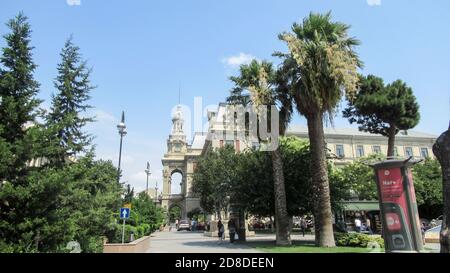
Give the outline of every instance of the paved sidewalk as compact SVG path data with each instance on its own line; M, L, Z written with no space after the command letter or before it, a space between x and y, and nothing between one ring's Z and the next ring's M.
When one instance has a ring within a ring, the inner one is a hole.
M150 247L146 253L262 253L255 249L238 243L232 244L225 240L223 243L219 244L218 238L205 237L202 232L173 231L167 232L157 232L153 234L150 243Z
M263 252L249 246L237 243L232 244L227 240L220 244L217 237L212 238L204 236L202 232L193 232L183 231L179 232L175 231L166 231L162 232L157 232L151 235L150 247L146 253L261 253ZM247 242L250 243L254 242L275 241L275 234L257 234L256 236L247 238ZM314 236L312 235L300 236L302 235L293 234L291 236L292 240L299 241L308 241L312 243L314 242ZM434 253L439 252L439 244L426 244L426 252Z

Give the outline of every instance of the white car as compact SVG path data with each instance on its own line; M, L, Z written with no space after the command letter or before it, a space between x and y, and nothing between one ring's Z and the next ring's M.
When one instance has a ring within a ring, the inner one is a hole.
M191 231L191 226L189 221L187 220L181 220L178 225L178 227L177 231L185 230L190 231Z

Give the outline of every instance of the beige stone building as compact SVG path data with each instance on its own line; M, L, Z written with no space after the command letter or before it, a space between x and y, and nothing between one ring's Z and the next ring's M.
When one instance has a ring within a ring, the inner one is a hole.
M324 128L325 139L329 152L337 157L334 161L337 166L351 162L356 159L376 153L387 154L387 137L382 136L359 131L357 128ZM414 131L400 131L396 137L395 144L395 150L396 156L407 158L411 156L415 158L424 158L428 157L433 158L432 147L437 137L431 134ZM306 126L294 125L289 128L287 132L287 136L296 136L305 139L309 139L308 134L308 130Z
M192 195L192 177L197 159L201 155L206 138L206 134L196 133L192 142L188 143L184 129L184 120L181 107L179 105L172 118L172 131L167 141L167 151L162 158L163 172L163 186L162 193L160 198L162 207L168 210L176 206L180 208L182 218L187 218L187 213L192 210L200 207L199 199ZM181 192L177 194L172 194L172 176L176 173L181 174Z
M196 208L200 208L199 198L195 197L192 192L192 178L198 158L208 150L222 147L226 145L231 145L239 152L249 148L260 147L259 143L242 133L245 129L235 125L231 126L230 121L226 117L226 103L220 103L216 111L208 111L208 132L202 133L195 133L192 142L188 142L184 129L184 119L179 105L172 118L172 131L167 141L167 151L162 158L163 170L163 188L160 198L162 206L168 210L177 205L182 211L182 218L186 218L188 212ZM324 128L325 134L325 140L330 153L336 155L334 161L337 166L341 166L361 157L376 153L387 154L387 138L383 136L362 132L355 128ZM413 131L402 131L397 135L395 149L397 156L406 158L410 156L418 158L433 157L432 146L436 139L435 135ZM287 131L287 136L295 136L309 140L307 126L293 125ZM176 173L181 174L181 193L172 195L172 176Z

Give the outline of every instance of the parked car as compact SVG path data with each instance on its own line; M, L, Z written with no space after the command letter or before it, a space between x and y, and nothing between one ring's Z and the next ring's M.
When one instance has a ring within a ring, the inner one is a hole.
M179 221L177 232L178 231L184 230L191 231L191 225L189 220L183 220Z
M197 230L200 231L205 231L206 230L206 226L205 223L199 223L197 226Z

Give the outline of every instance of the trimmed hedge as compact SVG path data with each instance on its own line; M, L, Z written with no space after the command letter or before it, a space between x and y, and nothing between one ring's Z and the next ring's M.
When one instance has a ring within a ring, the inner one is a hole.
M367 234L359 233L335 233L335 237L336 245L338 246L357 247L361 247L366 248L369 244L370 243L376 243L382 248L384 248L384 242L383 238L375 236L371 236Z

